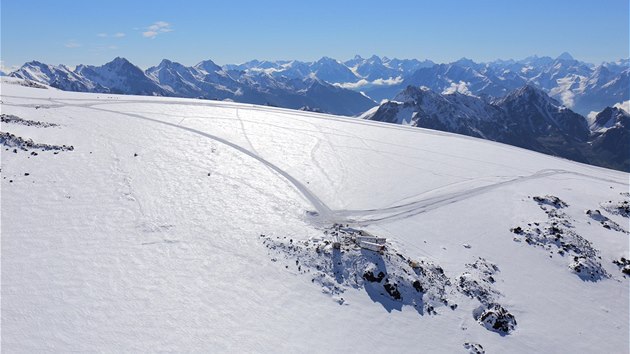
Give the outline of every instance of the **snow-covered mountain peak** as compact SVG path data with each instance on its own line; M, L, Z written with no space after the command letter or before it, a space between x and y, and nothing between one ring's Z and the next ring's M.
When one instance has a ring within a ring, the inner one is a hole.
M573 56L571 54L567 52L563 52L563 53L559 55L556 59L557 60L568 60L572 61L575 60Z
M201 69L209 73L221 71L223 69L211 60L207 60L202 61L194 66L197 67L195 68Z
M369 58L367 60L368 63L373 64L383 64L383 60L378 56L374 54Z
M158 67L167 67L172 66L174 62L173 62L170 60L165 58L161 60L161 61L158 65Z
M464 57L463 57L458 60L452 63L462 66L468 66L473 67L477 65L478 64L471 59Z
M394 97L394 101L413 104L416 104L422 101L427 96L436 98L438 94L426 87L421 87L409 85L402 91Z
M129 66L138 68L137 67L124 57L116 57L111 61L103 65L103 67L114 68L118 68L129 67Z
M327 56L323 56L318 60L314 63L319 64L339 64L339 61L333 58Z
M628 174L578 163L498 143L427 129L416 129L316 113L218 101L66 92L32 88L2 80L2 271L2 349L7 352L163 352L402 352L459 353L623 353L628 349L629 331ZM416 120L472 129L485 128L475 118L480 111L453 105L407 107L391 101L389 107ZM346 92L337 87L323 102L329 102ZM444 99L476 100L469 96L445 95Z
M511 92L503 98L496 101L497 104L501 104L519 102L528 101L533 103L546 104L557 107L563 106L556 100L547 95L544 91L532 85L528 84L524 86Z
M606 107L603 111L599 112L591 124L591 130L595 132L600 132L603 130L613 127L618 124L622 124L625 126L630 128L630 124L628 124L630 119L630 113L629 113L622 109L617 107Z

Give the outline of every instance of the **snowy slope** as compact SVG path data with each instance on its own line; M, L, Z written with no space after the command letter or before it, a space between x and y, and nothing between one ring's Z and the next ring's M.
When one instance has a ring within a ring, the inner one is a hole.
M628 258L627 208L628 174L580 164L493 142L435 131L268 107L202 100L76 93L1 84L3 123L2 134L2 346L8 352L67 351L326 352L468 352L476 344L488 352L626 352L628 348L628 280L613 261ZM334 234L355 238L359 235L350 228L387 238L384 255L357 248L348 240L338 252L326 244ZM517 324L506 335L480 325L495 304L510 312ZM552 226L563 232L566 251L550 243ZM601 264L596 277L574 271ZM537 227L550 238L530 234ZM334 223L348 224L349 228L333 228ZM377 271L389 273L382 280Z

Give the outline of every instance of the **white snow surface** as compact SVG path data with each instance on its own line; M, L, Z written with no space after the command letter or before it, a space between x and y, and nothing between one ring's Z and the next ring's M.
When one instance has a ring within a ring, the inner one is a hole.
M465 353L465 342L480 343L488 353L574 352L627 353L629 340L629 283L612 260L628 256L628 234L603 228L583 213L628 191L629 174L581 164L493 142L436 131L278 108L202 100L74 93L1 84L1 113L60 125L47 128L4 123L1 130L41 143L73 145L74 151L42 151L36 156L2 147L1 161L2 291L2 349L7 352L158 352L401 352ZM321 229L338 221L386 238L390 246L410 257L440 264L447 276L455 278L480 256L500 267L494 286L502 295L498 301L514 315L519 325L504 337L479 325L471 314L479 303L460 294L450 294L458 308L438 307L436 315L420 314L410 306L388 307L358 287L343 292L343 305L285 259L274 260L260 240L260 234L299 241L325 237ZM596 282L584 281L567 269L568 259L514 240L509 228L547 219L544 211L528 197L550 194L570 204L564 210L573 221L574 231L591 241L610 277ZM628 218L605 214L628 231Z

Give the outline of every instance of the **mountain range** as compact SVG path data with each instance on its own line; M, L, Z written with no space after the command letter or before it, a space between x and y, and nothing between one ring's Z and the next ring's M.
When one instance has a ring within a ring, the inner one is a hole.
M600 111L604 108L630 99L629 91L630 61L625 58L614 62L605 62L597 65L577 60L566 52L555 58L533 56L520 60L497 60L481 64L466 58L449 63L435 63L429 60L420 61L416 59L392 59L374 55L368 58L357 56L344 62L326 57L314 62L284 61L261 61L255 60L238 65L227 65L222 67L229 72L238 71L248 74L265 73L275 78L298 78L313 77L341 87L363 92L372 99L378 102L384 99L390 99L408 86L425 86L439 93L446 93L456 91L491 98L503 97L513 90L528 85L537 87L572 110L583 115Z
M68 92L14 78L0 79L2 230L2 350L8 353L57 352L122 352L471 353L627 353L630 331L629 174L583 164L499 143L450 133L330 115L218 101ZM455 128L468 118L490 123L505 108L516 116L495 134L509 134L510 123L517 129L536 129L564 140L565 130L584 141L585 123L567 108L553 112L558 103L536 88L522 87L493 104L461 93L443 94L412 87L397 99L416 100L420 106L452 100L450 105L431 107L446 124L451 122L443 112L461 115ZM588 122L597 136L587 139L599 148L624 137L618 125L628 117L611 106ZM547 116L525 116L520 101L535 103Z
M540 89L530 85L526 85L510 92L502 98L490 100L457 92L445 93L438 93L426 87L409 86L394 98L365 113L362 118L366 119L413 126L456 133L496 141L577 161L626 171L630 171L629 143L630 139L630 115L624 110L617 107L608 107L594 117L592 121L566 107Z
M297 109L307 107L311 107L330 113L345 115L357 115L377 104L362 93L336 86L314 76L296 77L275 77L263 71L246 71L220 67L210 60L203 61L192 67L188 67L165 59L158 65L144 71L124 58L119 57L101 66L79 65L74 70L64 65L53 66L36 61L28 62L9 76L43 83L63 90L85 92L182 97L233 101Z
M585 115L630 99L630 61L626 59L596 65L577 60L566 52L555 58L533 56L520 60L497 60L485 63L478 63L465 58L449 63L435 63L429 60L405 59L392 59L374 55L368 58L357 56L344 62L327 57L311 62L292 60L264 61L254 60L240 64L217 65L209 59L190 67L165 59L159 65L143 70L123 58L118 58L101 66L79 65L74 70L64 65L50 65L35 61L29 62L8 75L36 81L66 90L88 92L103 92L216 99L293 108L309 107L324 112L348 115L358 115L385 99L391 99L408 86L425 86L439 93L459 92L492 99L503 97L515 89L528 85L538 88L576 112ZM329 97L337 98L338 103L331 103Z
M375 56L366 59L359 56L344 62L325 57L313 62L287 61L251 61L241 64L220 66L208 59L190 67L165 59L156 66L143 70L125 59L118 57L102 66L80 65L73 69L63 65L54 66L36 61L29 62L8 75L38 82L69 91L179 97L225 100L351 116L361 116L367 119L447 131L492 140L595 165L630 171L628 112L614 106L629 99L629 60L625 59L596 66L575 59L567 52L555 58L534 56L521 60L498 60L487 63L478 63L466 58L446 64L410 59L401 60Z

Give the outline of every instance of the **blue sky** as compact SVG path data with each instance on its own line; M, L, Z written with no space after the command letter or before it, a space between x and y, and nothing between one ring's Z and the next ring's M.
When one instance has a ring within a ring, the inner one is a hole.
M479 61L525 57L533 54L556 56L566 50L579 59L596 63L629 56L629 0L461 0L357 1L331 0L309 1L290 0L244 1L202 1L38 0L1 0L1 59L5 69L34 59L53 64L102 64L117 56L121 56L144 68L157 64L164 57L190 66L204 59L211 59L219 64L238 63L253 59L288 59L315 60L323 56L346 60L357 54L368 56L375 54L388 57L430 59L439 62L448 62L464 57Z

